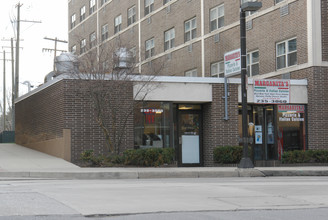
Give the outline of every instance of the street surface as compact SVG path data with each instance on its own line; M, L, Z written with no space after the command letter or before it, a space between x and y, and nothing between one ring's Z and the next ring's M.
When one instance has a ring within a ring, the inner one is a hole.
M158 220L167 219L173 220L178 219L223 219L276 219L328 219L328 177L272 177L270 178L208 178L190 179L108 180L55 180L0 179L0 220L26 220L30 219L39 220L71 219L75 220L86 219L141 220L154 219Z

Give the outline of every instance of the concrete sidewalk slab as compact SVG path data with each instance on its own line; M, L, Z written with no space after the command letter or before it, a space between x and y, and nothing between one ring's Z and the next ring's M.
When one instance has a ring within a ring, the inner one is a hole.
M0 171L27 171L37 169L42 169L44 170L49 169L75 169L79 168L79 167L62 159L37 151L15 144L0 144Z
M257 167L253 169L239 169L235 167L181 167L159 168L81 168L60 158L55 157L33 150L14 144L0 144L0 178L29 178L64 179L144 179L167 178L212 178L235 177L257 177L280 176L328 176L328 167Z

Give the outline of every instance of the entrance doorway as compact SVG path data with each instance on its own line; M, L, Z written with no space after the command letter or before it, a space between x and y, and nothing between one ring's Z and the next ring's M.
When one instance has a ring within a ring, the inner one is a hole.
M178 124L179 153L179 166L200 166L202 163L201 153L202 149L201 147L202 139L202 133L201 128L202 130L201 115L201 105L187 105L190 107L186 108L186 105L179 105Z
M275 120L274 105L255 105L251 107L251 114L249 114L249 119L250 123L248 124L253 124L255 132L254 133L254 160L278 160L278 153L276 145L275 128Z

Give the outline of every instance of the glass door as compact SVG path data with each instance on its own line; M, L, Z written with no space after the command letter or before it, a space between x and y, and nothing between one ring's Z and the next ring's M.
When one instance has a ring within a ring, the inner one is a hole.
M200 166L201 162L201 149L200 145L201 141L201 113L198 111L180 111L179 114L179 131L178 129L179 135L179 163L181 166L196 165Z

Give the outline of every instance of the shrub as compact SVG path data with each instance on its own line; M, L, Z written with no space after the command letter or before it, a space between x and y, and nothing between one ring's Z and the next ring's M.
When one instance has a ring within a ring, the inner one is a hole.
M215 162L223 164L234 164L239 163L242 158L243 152L243 147L241 146L223 146L221 147L217 147L215 148L213 153L214 159ZM251 149L249 146L249 155L251 155Z
M84 151L81 155L81 159L89 166L112 166L115 164L121 165L120 164L136 166L160 166L164 164L172 164L174 160L175 156L175 150L172 148L150 148L146 149L139 149L135 150L133 149L124 151L122 155L110 155L106 157L102 155L96 157L93 150L88 150Z
M94 151L92 150L87 150L81 153L81 159L85 162L89 164L91 165L89 166L101 166L103 164L104 160L104 156L95 156Z
M282 163L286 164L301 163L328 163L328 150L309 150L305 151L301 150L296 150L292 151L287 151L283 153L282 158Z
M165 164L170 164L174 161L175 152L173 148L147 148L149 149L144 149L128 150L123 153L124 163L125 165L146 166L159 166Z

